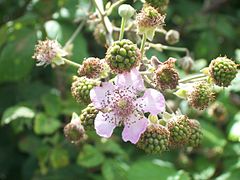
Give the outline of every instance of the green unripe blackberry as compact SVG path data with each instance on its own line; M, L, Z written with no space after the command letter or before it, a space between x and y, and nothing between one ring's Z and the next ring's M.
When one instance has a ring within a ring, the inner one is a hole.
M209 66L209 70L211 77L216 85L226 87L230 85L232 80L236 77L237 71L237 65L231 60L226 57L219 57L213 60L212 60Z
M167 128L161 125L156 124L152 124L148 126L146 130L141 136L137 144L138 147L143 150L147 153L156 154L158 154L164 151L168 150L168 146L170 133L169 132Z
M175 68L174 69L174 64L176 60L174 59L170 59L165 62L159 65L155 72L155 81L158 87L159 86L162 90L171 89L175 89L177 87L179 79L179 75Z
M156 10L157 8L159 12L163 14L166 13L167 7L168 9L169 0L145 0L147 4L152 6L156 8Z
M89 104L86 108L81 111L80 120L82 125L83 125L85 130L94 130L94 121L99 111L91 104Z
M210 103L214 100L214 92L211 86L207 82L203 81L202 82L196 83L193 87L192 91L189 91L187 95L187 98L189 105L196 109L201 110L202 110L208 107Z
M90 97L90 90L94 87L99 85L100 83L100 82L96 80L90 79L83 77L76 77L75 75L72 85L71 89L72 95L76 100L76 101L80 103L81 102L88 104L91 102Z
M174 148L175 147L180 147L186 144L187 143L189 138L191 134L191 130L190 121L187 116L182 115L177 117L176 117L169 121L167 125L167 127L170 132L170 146Z
M128 72L134 67L136 67L139 63L141 59L141 55L140 51L134 43L129 40L125 39L122 40L113 42L113 45L108 48L105 59L110 67L115 73L119 73Z
M199 145L201 142L203 136L203 132L202 134L200 123L196 120L192 120L194 119L190 120L190 124L191 130L192 131L188 141L188 146L192 147L196 147L199 146Z

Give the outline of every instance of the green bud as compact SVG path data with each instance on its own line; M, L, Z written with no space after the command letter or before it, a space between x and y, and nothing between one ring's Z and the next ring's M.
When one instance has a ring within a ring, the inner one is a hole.
M131 6L127 4L121 4L123 5L119 6L118 11L119 15L123 18L127 19L131 18L134 14L135 13L135 9Z

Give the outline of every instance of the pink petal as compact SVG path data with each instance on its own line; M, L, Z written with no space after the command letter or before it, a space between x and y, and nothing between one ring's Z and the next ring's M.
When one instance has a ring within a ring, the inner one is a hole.
M114 129L118 123L116 119L115 118L114 114L112 112L108 113L105 113L99 112L96 117L94 123L95 128L96 132L98 135L103 137L108 138L112 135Z
M141 104L144 112L149 112L154 115L158 115L157 114L164 111L165 109L165 100L163 95L159 91L150 88L146 90L142 98L137 99L137 103Z
M148 122L148 119L143 116L138 115L140 116L131 115L129 118L127 123L125 123L125 126L122 133L122 137L125 142L129 141L134 144L136 144L138 141L142 133L146 130Z
M117 86L122 87L132 86L133 87L140 91L143 91L144 89L144 82L139 72L136 68L134 68L129 72L117 75L115 82Z
M104 82L103 81L102 86L96 87L93 88L90 92L90 98L92 102L95 107L95 108L99 109L106 108L106 106L109 104L105 101L107 101L107 97L109 93L111 93L114 89L114 85L112 83Z

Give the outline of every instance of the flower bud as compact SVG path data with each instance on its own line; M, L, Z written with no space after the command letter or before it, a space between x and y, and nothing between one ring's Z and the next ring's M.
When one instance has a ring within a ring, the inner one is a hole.
M168 150L168 146L170 133L169 132L166 127L163 126L158 124L152 124L148 126L146 130L141 136L136 146L143 150L147 153L156 154L162 153L164 151Z
M155 74L154 78L157 85L159 87L163 90L170 89L175 89L177 87L179 79L179 75L177 71L175 70L174 65L176 60L172 58L169 58L168 60L163 63L159 65L154 74Z
M78 144L86 139L86 136L85 131L82 125L81 124L80 120L77 114L75 113L73 113L71 122L67 124L64 128L64 134L68 141L69 140L71 143Z
M78 70L78 75L81 76L86 76L88 78L100 78L100 77L103 73L105 69L106 71L107 65L104 60L100 60L99 58L89 57L90 58L85 59L82 64L82 65Z
M219 123L221 124L226 122L227 121L227 117L228 115L226 107L224 106L225 105L219 102L216 102L212 104L208 109L208 114L215 120Z
M60 65L64 64L64 62L63 57L68 55L68 53L64 50L63 50L61 46L56 40L51 40L47 39L43 41L38 41L38 42L35 46L35 51L33 57L34 58L38 61L37 66L48 65L50 64L55 65Z
M135 13L135 9L131 6L127 4L123 4L119 6L118 11L119 15L123 18L127 19L131 18L134 14Z
M158 27L164 25L165 15L161 15L154 7L148 6L144 6L140 13L138 13L136 19L138 31L139 34L145 34L148 40L152 41L155 33L155 29Z
M202 110L208 107L210 103L214 100L214 92L211 86L207 82L203 81L201 82L195 83L191 91L188 92L187 97L187 98L189 105L196 109L201 110Z
M178 31L174 30L170 30L166 33L165 38L165 39L167 43L172 45L178 43L180 38L180 35Z
M190 120L191 134L188 141L188 146L192 147L196 147L199 146L199 145L201 142L203 136L203 132L202 134L200 123L196 120L192 120L194 119Z
M216 85L226 87L230 85L232 80L236 77L237 71L237 65L231 60L226 57L219 57L211 61L210 66L209 64L209 69L210 75Z
M85 130L94 130L94 121L99 111L91 104L89 104L86 108L81 111L80 119L81 123L83 126Z
M192 70L194 63L194 59L193 61L192 57L188 56L186 56L184 57L180 59L179 58L179 63L181 67L184 71L188 73L188 72Z
M84 77L74 77L74 81L73 81L71 89L72 95L76 100L76 101L80 103L81 102L88 104L91 102L90 97L90 90L94 87L99 85L100 83L100 81L95 80L86 78Z
M188 142L189 136L190 138L191 132L190 121L187 116L181 115L176 117L175 117L170 120L167 125L167 127L170 132L170 146L174 148L175 147L180 147L184 145Z
M125 39L117 41L115 41L112 46L109 47L107 51L105 59L108 64L113 71L113 72L118 73L129 72L132 68L137 66L139 63L141 59L141 55L140 51L134 43L129 40Z

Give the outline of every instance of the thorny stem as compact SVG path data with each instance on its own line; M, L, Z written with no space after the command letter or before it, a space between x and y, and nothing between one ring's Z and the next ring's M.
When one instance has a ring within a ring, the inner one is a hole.
M144 51L146 40L147 38L145 33L144 33L142 38L141 45L140 49L142 57L143 57L144 53Z
M69 65L79 68L82 66L79 64L64 58L63 57L64 62Z
M124 35L125 26L126 22L126 18L122 18L121 24L121 28L119 38L119 40L122 40Z
M63 48L67 48L68 46L69 45L74 41L78 34L82 29L86 21L84 19L79 25L77 29L76 29L72 35L66 43Z
M183 79L179 80L179 83L185 83L190 81L199 79L207 77L205 74L196 74L198 75L194 75Z

